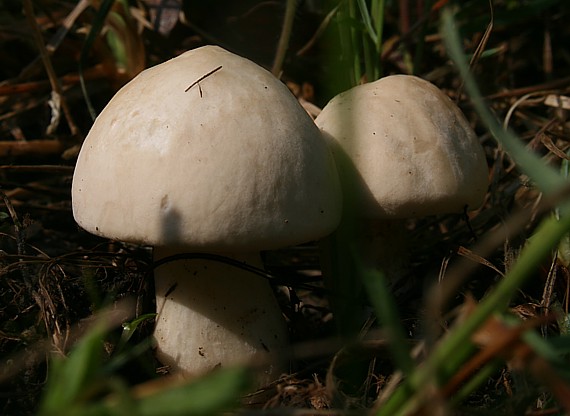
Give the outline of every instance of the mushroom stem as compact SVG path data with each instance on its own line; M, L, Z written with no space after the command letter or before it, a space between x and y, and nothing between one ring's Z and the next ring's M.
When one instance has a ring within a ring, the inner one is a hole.
M275 380L285 368L285 346L287 342L287 329L278 304L267 280L235 266L209 259L192 259L167 262L156 268L155 275L157 316L154 335L157 347L157 357L164 364L170 366L173 371L181 371L190 376L203 374L221 366L260 364L262 369L259 379L260 385ZM263 267L258 253L235 256L222 255L257 267ZM178 253L165 247L157 247L154 251L155 262Z
M387 220L385 219L377 219L373 220L363 220L359 238L362 256L364 265L372 267L381 270L385 273L388 283L392 286L405 275L408 268L408 262L410 258L408 251L408 233L405 227L405 221L400 219Z
M405 227L405 220L395 219L387 220L363 219L347 214L336 231L327 237L319 241L319 246L322 266L326 284L331 294L330 302L334 313L340 335L345 338L350 339L357 335L370 313L366 300L367 296L359 276L362 271L358 268L363 266L383 272L390 287L394 292L405 280L409 260L407 231ZM346 211L352 212L350 208Z

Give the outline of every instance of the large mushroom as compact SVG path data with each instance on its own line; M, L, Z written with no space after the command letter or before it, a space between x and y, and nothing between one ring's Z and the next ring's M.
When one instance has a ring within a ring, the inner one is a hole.
M206 46L188 52L142 72L115 95L97 118L83 145L78 158L72 185L73 213L78 224L90 233L118 240L154 246L154 260L159 261L173 255L190 251L213 253L232 258L246 265L262 267L259 252L318 239L333 231L340 220L341 208L340 184L331 152L311 119L284 85L267 71L250 61L215 46ZM265 279L212 258L168 260L155 270L157 316L155 334L158 358L174 370L192 375L205 373L216 367L240 364L263 363L267 382L283 370L283 350L287 344L287 328L271 288Z
M415 76L395 75L355 87L333 98L314 121L330 140L342 179L345 198L345 210L344 229L350 227L365 265L382 269L393 282L403 273L406 256L404 219L447 213L460 213L480 206L488 186L488 171L485 155L476 135L460 110L442 91L432 84Z

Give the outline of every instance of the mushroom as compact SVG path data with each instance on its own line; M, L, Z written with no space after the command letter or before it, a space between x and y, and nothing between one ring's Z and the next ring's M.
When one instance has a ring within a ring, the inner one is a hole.
M476 135L460 110L442 91L432 84L415 76L393 75L351 89L334 97L323 109L315 121L331 143L343 185L345 206L343 228L357 227L353 236L359 242L358 247L365 265L382 269L392 284L403 274L406 256L404 219L447 213L460 213L480 206L488 187L488 172L485 155Z
M221 255L245 266L262 266L259 252L310 241L332 233L341 218L341 191L334 160L326 142L313 122L284 84L256 64L216 46L205 46L188 52L144 71L120 90L98 116L80 151L72 183L73 214L78 224L91 233L113 239L154 246L153 258L162 264L155 269L157 319L154 335L159 360L175 371L190 375L202 374L216 367L264 362L265 381L271 380L283 370L288 334L281 311L267 280L215 258L177 259L177 254L193 251Z

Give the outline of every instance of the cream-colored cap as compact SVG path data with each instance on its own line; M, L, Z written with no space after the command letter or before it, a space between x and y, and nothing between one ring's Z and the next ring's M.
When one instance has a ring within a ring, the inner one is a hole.
M338 176L331 152L316 126L285 85L255 63L215 46L197 48L142 72L116 94L97 118L80 151L73 179L72 191L73 213L78 224L91 233L119 240L154 245L176 245L204 250L240 252L281 247L319 238L333 231L340 219L342 198Z
M333 98L316 119L316 123L333 142L334 152L343 175L349 175L352 179L346 187L347 198L357 200L363 216L369 218L407 218L444 213L461 212L464 208L475 209L480 205L488 187L488 171L484 152L474 132L457 106L440 90L432 84L417 77L404 75L395 75L386 77L374 82L355 87Z

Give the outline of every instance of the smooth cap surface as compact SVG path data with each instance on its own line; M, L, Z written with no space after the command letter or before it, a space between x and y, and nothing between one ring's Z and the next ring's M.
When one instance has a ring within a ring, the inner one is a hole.
M396 75L386 77L374 82L355 87L333 98L316 119L316 123L332 142L336 159L342 174L351 178L345 187L346 196L357 201L364 217L373 218L407 218L444 213L461 212L466 206L473 210L480 205L488 187L488 171L484 152L475 134L460 110L445 94L431 83L413 76Z
M72 189L73 213L78 224L91 233L119 240L156 245L173 245L217 251L244 251L277 248L318 238L330 233L340 221L341 207L340 184L331 152L316 126L286 87L268 72L254 63L215 46L197 48L142 72L116 94L97 118L80 151L74 175Z

